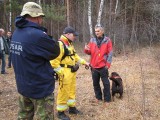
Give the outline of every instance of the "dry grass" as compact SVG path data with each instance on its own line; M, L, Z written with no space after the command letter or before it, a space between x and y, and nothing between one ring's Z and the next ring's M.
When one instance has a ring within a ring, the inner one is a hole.
M86 70L82 65L78 72L77 77L77 108L85 113L80 116L73 116L75 115L70 116L72 120L130 120L160 120L160 71L159 57L160 53L160 48L156 47L154 48L144 48L140 50L135 51L134 53L130 53L126 56L121 55L113 58L113 62L111 67L110 72L114 71L118 72L121 76L123 80L124 84L124 96L122 100L116 99L113 103L112 101L108 107L104 107L103 103L98 104L94 104L91 102L94 97L91 75L90 70ZM18 108L17 97L18 95L16 89L14 76L13 69L7 69L8 75L0 75L0 120L15 120L17 115ZM89 59L88 56L81 54L81 58ZM55 97L56 97L58 84L56 81Z

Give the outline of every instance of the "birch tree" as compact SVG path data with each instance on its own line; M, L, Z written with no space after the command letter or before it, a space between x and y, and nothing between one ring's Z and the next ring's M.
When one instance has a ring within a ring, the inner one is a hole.
M92 3L91 5L91 0L88 0L88 20L90 35L90 37L93 37L92 22L92 18L91 17L92 13L91 9ZM99 13L98 11L97 25L101 25L101 18L104 4L104 0L101 0L100 4Z
M41 0L38 0L38 2L41 6Z
M70 26L70 19L69 8L70 8L69 4L69 0L67 0L67 25Z
M88 0L88 21L89 27L90 37L93 37L92 25L92 21L91 16L92 15L91 12L92 14L91 9L91 0Z
M9 31L12 31L12 17L11 4L11 0L9 0L9 9L10 7L9 14Z
M114 13L115 14L114 19L114 24L116 21L116 17L118 5L119 0L116 0L116 3ZM115 40L116 36L115 31L113 37L114 37L113 41L114 40L113 42L115 46Z
M97 23L97 25L101 25L101 19L103 8L104 4L104 0L101 0L100 6L98 14Z

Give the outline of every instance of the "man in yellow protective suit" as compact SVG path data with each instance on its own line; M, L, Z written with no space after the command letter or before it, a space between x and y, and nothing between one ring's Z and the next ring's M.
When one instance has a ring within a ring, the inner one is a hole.
M60 51L60 55L55 59L50 61L51 64L54 69L54 71L58 74L59 80L59 84L57 100L57 110L58 112L57 117L62 120L70 120L70 119L64 112L69 106L69 114L81 114L81 113L75 106L76 101L75 101L76 83L76 71L78 70L79 66L78 64L82 64L88 67L89 67L89 63L84 60L85 59L80 58L76 52L72 43L76 38L77 35L78 37L78 33L71 27L66 27L63 32L63 36L62 34L59 41Z

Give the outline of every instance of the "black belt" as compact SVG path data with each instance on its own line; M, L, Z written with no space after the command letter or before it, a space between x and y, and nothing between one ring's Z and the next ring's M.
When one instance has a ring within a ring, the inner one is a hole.
M64 64L60 64L61 67L72 68L74 66Z

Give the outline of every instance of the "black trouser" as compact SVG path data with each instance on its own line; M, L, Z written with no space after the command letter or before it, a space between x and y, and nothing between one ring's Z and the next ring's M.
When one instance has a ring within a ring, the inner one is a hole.
M104 89L103 87L104 101L106 102L110 102L111 98L110 89L110 83L108 77L108 68L107 70L104 66L103 68L95 68L97 69L93 68L91 70L92 74L93 84L95 95L98 100L102 100L102 93L100 85L100 78L101 78L103 85Z

